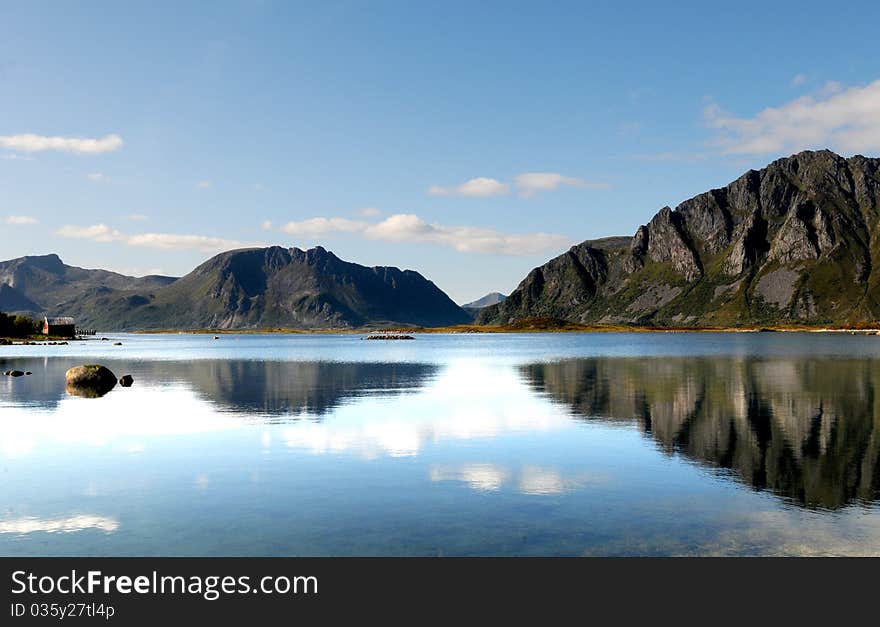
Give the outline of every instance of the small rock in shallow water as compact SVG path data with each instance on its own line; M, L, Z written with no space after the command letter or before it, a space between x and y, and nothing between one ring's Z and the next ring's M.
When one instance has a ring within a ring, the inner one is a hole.
M27 370L24 374L27 376L31 376L32 374L32 372L28 371Z
M10 370L8 374L13 377L19 377L24 376L24 372L22 371L14 370Z
M112 345L117 346L121 346L123 345L122 342L116 342Z
M129 374L125 374L122 378L119 379L119 384L123 387L131 387L134 381L133 377Z
M77 366L66 371L67 392L72 395L90 398L96 398L104 395L115 387L117 380L115 375L107 368L100 365L93 364Z

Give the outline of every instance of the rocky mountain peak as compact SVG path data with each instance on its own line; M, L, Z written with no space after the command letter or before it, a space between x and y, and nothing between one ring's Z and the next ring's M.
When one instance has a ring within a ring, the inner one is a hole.
M580 322L598 321L709 324L783 322L820 323L880 318L880 275L873 271L880 259L880 159L858 155L847 159L828 150L806 151L774 161L761 170L750 170L729 184L687 199L674 208L663 207L629 239L629 247L604 251L604 273L590 273L595 285L592 295L583 289L577 302L553 296L583 283L576 275L564 279L556 271L568 253L532 272L505 302L482 311L480 320L491 322L509 321L533 315L552 315ZM533 280L540 275L541 286Z

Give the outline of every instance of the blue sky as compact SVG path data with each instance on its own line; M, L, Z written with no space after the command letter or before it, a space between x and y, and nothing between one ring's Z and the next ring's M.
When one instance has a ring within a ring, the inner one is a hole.
M631 234L658 209L728 182L744 171L804 148L829 147L846 154L880 154L880 55L876 54L877 2L799 2L671 3L637 2L358 2L72 3L30 2L0 4L0 258L56 252L69 264L134 273L183 274L217 251L250 244L321 245L354 262L417 269L462 303L494 290L510 292L530 269L585 238Z

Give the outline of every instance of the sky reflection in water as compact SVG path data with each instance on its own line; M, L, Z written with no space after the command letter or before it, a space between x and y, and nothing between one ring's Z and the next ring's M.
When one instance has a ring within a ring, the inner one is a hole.
M880 366L865 338L797 335L757 343L754 336L622 335L604 336L421 337L405 346L372 347L346 336L283 340L238 335L219 344L201 336L125 338L125 352L94 344L72 347L75 356L52 347L5 347L0 367L33 370L33 377L0 380L0 554L244 555L569 554L880 554L880 421L874 401ZM102 399L71 398L64 390L63 371L87 357L99 359L118 374L133 373L135 387L115 390Z

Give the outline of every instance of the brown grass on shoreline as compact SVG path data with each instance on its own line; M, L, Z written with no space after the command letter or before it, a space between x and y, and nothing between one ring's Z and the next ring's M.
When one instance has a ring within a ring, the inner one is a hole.
M170 329L141 331L137 333L176 334L211 334L215 335L232 334L351 334L399 333L448 334L546 333L553 332L575 333L598 332L635 333L744 332L843 332L872 334L880 331L880 326L830 327L821 327L802 325L751 326L731 327L644 326L613 324L583 324L552 318L541 317L524 319L508 325L486 325L466 324L442 327L395 326L327 329L268 328L254 329Z

